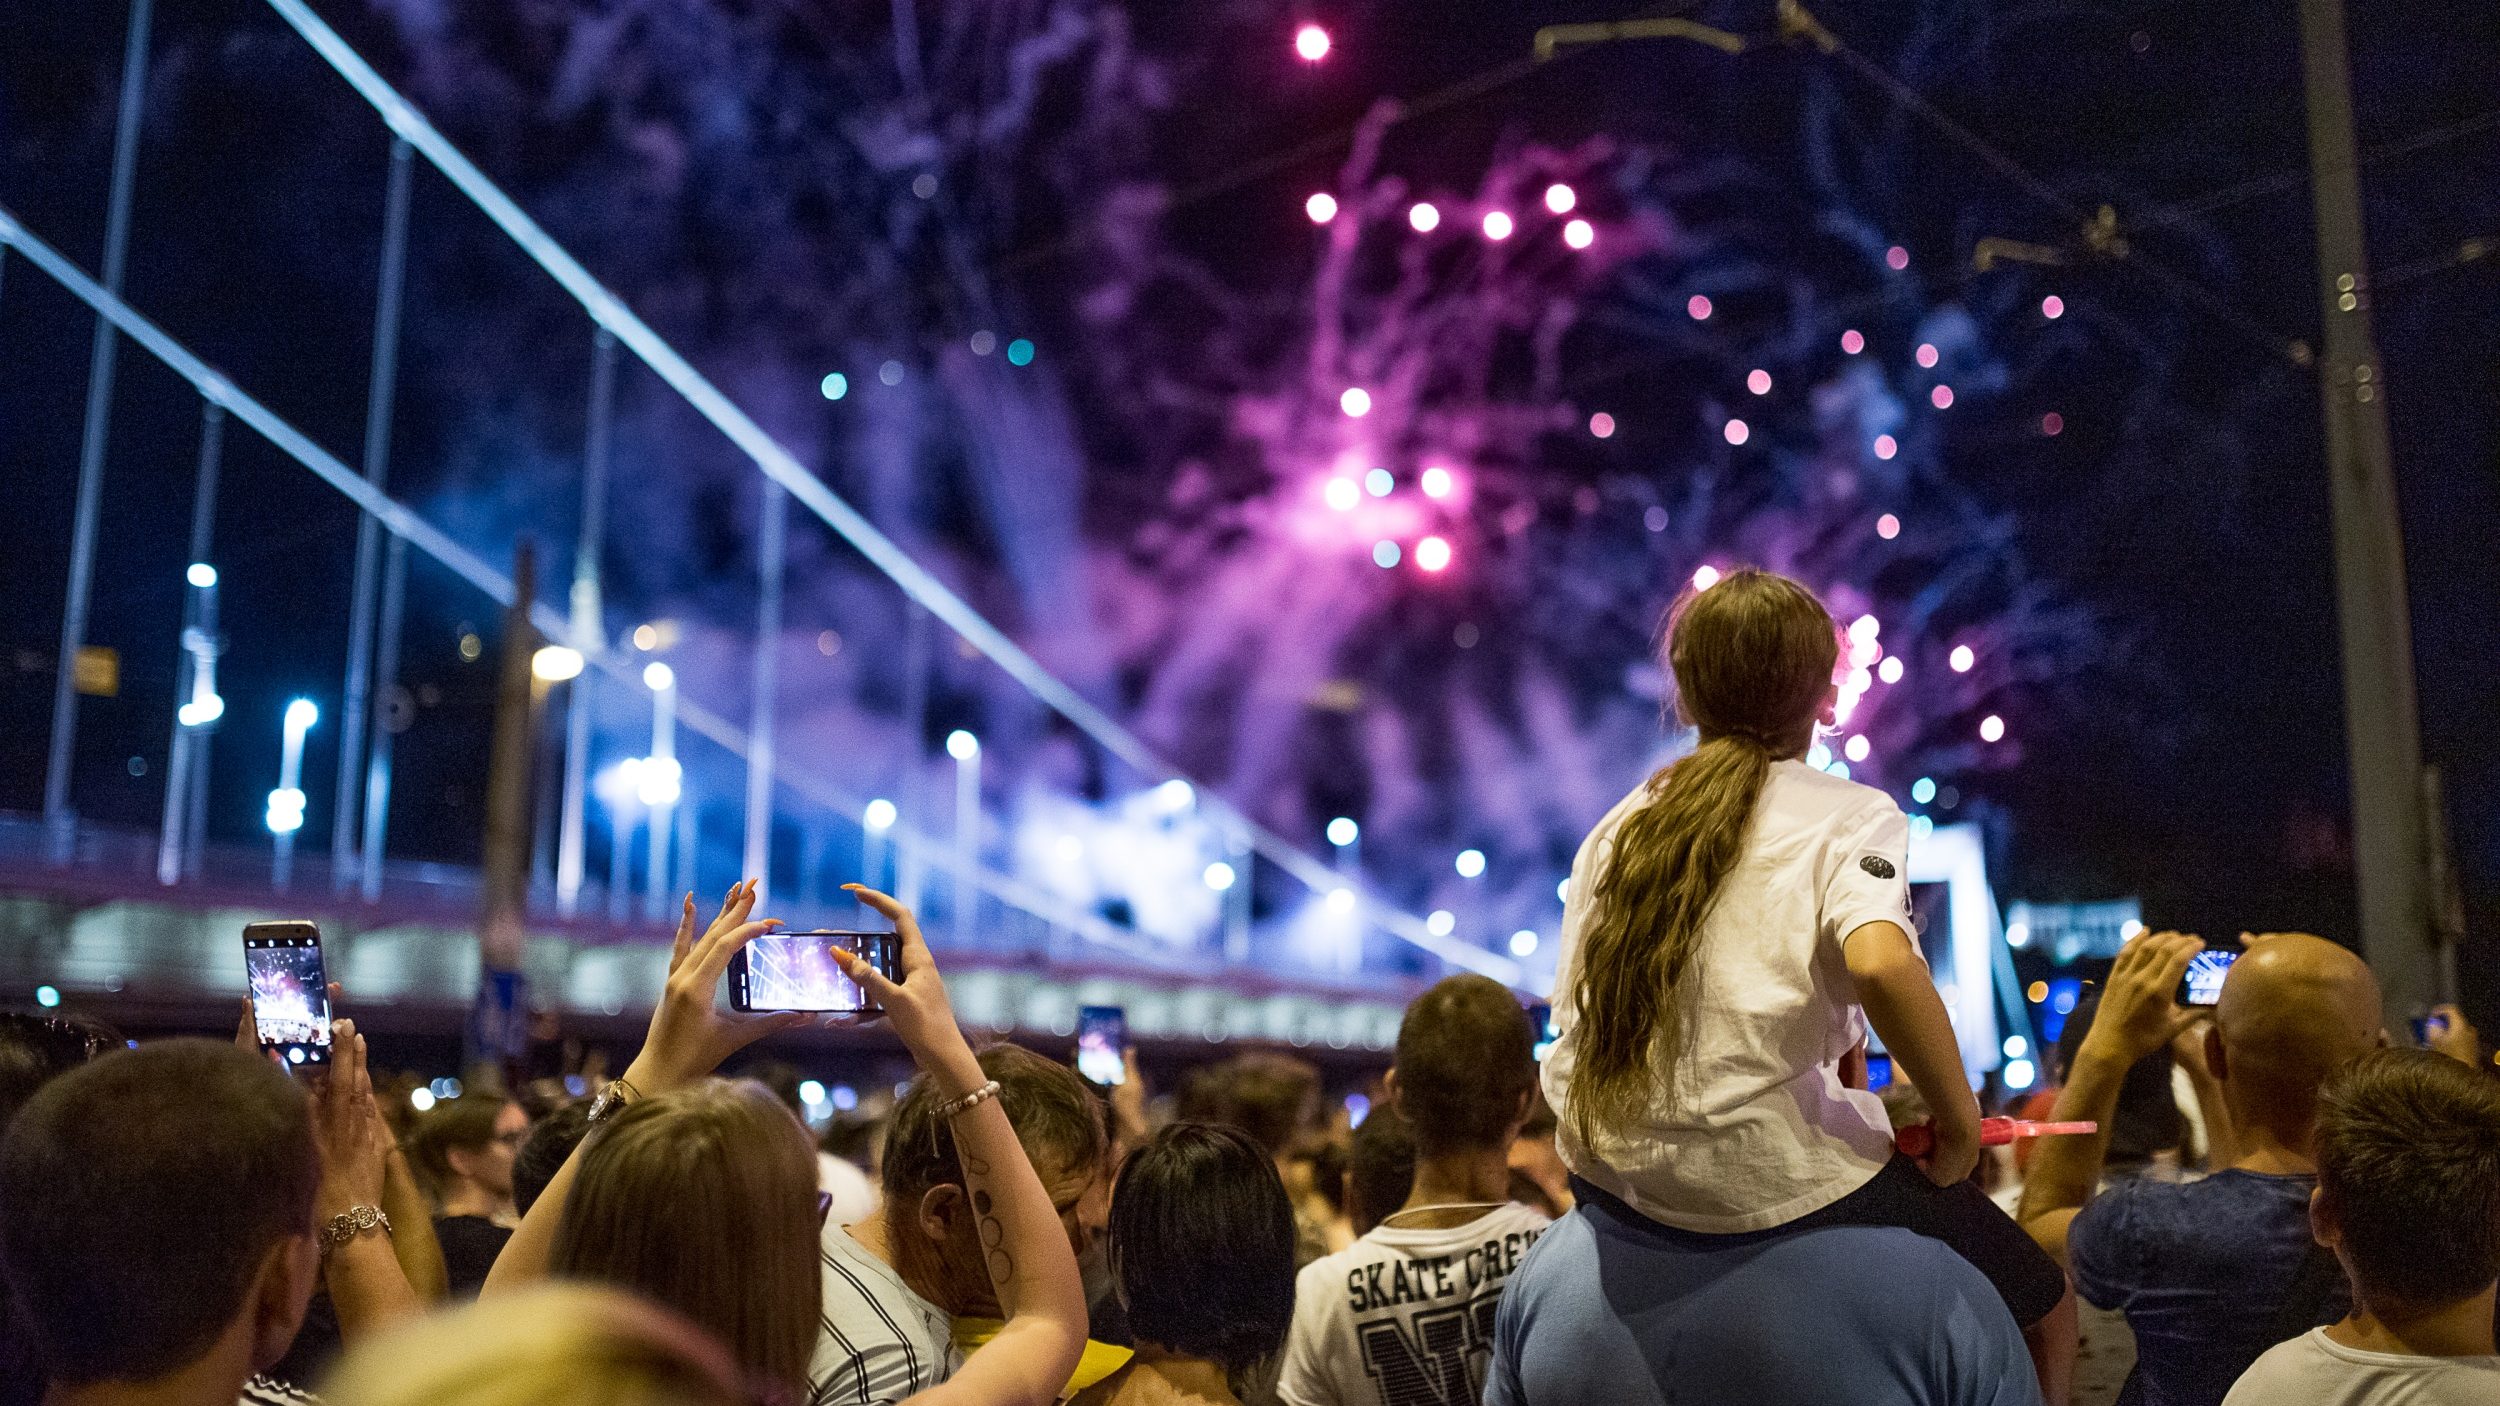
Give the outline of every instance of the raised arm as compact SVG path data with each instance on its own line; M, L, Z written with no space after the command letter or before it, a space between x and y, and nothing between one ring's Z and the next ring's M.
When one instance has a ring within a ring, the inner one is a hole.
M315 1133L323 1164L316 1194L316 1218L324 1233L323 1278L336 1307L342 1340L353 1344L398 1321L419 1315L424 1307L392 1248L401 1227L393 1214L389 1232L374 1228L331 1235L334 1218L356 1216L361 1209L384 1210L390 1140L373 1099L365 1041L348 1019L334 1023L333 1060L313 1099ZM431 1233L420 1207L417 1225Z
M1861 924L1844 937L1843 958L1870 1023L1901 1072L1907 1075L1935 1118L1935 1146L1923 1169L1932 1181L1949 1187L1968 1178L1976 1167L1980 1149L1980 1108L1970 1087L1950 1019L1928 969L1907 931L1895 922L1883 921Z
M1088 1323L1081 1277L1059 1217L956 1022L942 981L910 910L883 894L852 884L851 891L894 923L899 935L901 981L890 981L861 960L842 954L843 969L885 1008L889 1024L948 1100L978 1100L951 1116L957 1151L995 1293L1008 1320L997 1336L976 1351L947 1382L908 1399L912 1406L1046 1406L1057 1399L1084 1349Z
M2199 1016L2178 1010L2172 995L2193 956L2204 948L2198 937L2164 931L2137 938L2122 950L2110 974L2090 1032L2081 1044L2051 1116L2056 1121L2089 1121L2099 1125L2094 1133L2041 1139L2032 1156L2018 1218L2041 1248L2064 1260L2071 1221L2094 1193L2104 1163L2120 1089L2129 1067L2162 1047Z
M733 954L750 941L780 925L778 920L749 921L756 897L757 880L734 885L708 929L696 938L694 896L686 895L671 952L669 974L643 1047L611 1090L624 1101L655 1095L705 1079L729 1056L771 1033L807 1023L807 1014L741 1015L717 1009L716 990ZM499 1254L481 1290L481 1298L506 1293L546 1278L557 1233L584 1151L596 1137L595 1127L556 1173Z

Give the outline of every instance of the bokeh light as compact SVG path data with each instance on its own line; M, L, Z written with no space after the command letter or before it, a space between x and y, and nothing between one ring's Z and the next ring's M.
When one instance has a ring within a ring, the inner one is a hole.
M1906 270L1909 263L1909 254L1905 247L1895 245L1888 249L1886 255L1886 265L1896 271Z
M1337 216L1339 206L1334 196L1326 192L1315 192L1307 198L1304 207L1306 214L1311 221L1317 224L1327 224Z
M1866 344L1863 334L1855 329L1848 329L1841 334L1840 345L1845 354L1854 356L1863 352Z
M1452 548L1446 539L1436 536L1427 536L1417 543L1414 552L1414 559L1418 567L1427 572L1441 572L1451 564Z
M1402 549L1395 541L1384 539L1376 543L1372 555L1375 564L1383 569L1393 568L1398 565L1403 555Z
M1600 411L1592 414L1588 422L1589 433L1593 436L1600 439L1610 438L1614 433L1616 428L1615 418L1608 412Z
M1707 591L1721 579L1721 573L1712 565L1705 564L1697 568L1692 578L1693 587L1699 591Z
M1876 532L1880 539L1889 540L1897 538L1901 530L1901 521L1895 514L1886 513L1879 516L1876 523Z
M1509 950L1516 957L1526 958L1535 952L1540 940L1539 936L1534 930L1522 929L1513 934L1509 940Z
M1340 848L1351 846L1360 838L1360 827L1358 822L1347 816L1338 816L1329 821L1325 829L1326 838L1331 845Z
M1486 857L1481 850L1470 848L1459 852L1454 861L1454 867L1460 877L1471 879L1479 877L1486 871Z
M1768 394L1773 384L1773 378L1766 369L1756 368L1751 371L1747 378L1747 385L1750 392L1758 396Z
M1305 24L1296 31L1294 45L1297 55L1306 62L1317 62L1325 58L1332 48L1332 40L1327 30L1316 24Z
M1740 446L1746 443L1750 436L1750 428L1742 418L1730 418L1722 431L1726 440L1730 445Z
M1544 194L1544 204L1550 212L1559 215L1568 213L1576 207L1576 193L1571 186L1561 183L1555 183L1548 186Z
M1340 406L1343 413L1350 418L1360 418L1368 414L1372 407L1372 398L1367 390L1361 387L1349 387L1340 395Z
M1588 249L1594 242L1594 228L1587 220L1575 218L1566 223L1563 233L1564 242L1570 247L1576 250Z
M1940 384L1931 389L1930 396L1931 404L1938 410L1948 409L1954 402L1954 392L1948 384Z
M2065 424L2060 413L2052 411L2044 414L2041 421L2041 431L2043 435L2053 437L2061 433Z
M1888 656L1881 660L1876 669L1876 675L1883 683L1890 684L1897 683L1903 675L1904 667L1900 656Z
M1448 498L1454 489L1454 477L1447 467L1435 465L1425 468L1419 478L1420 489L1426 497L1437 500Z
M1697 293L1687 299L1687 313L1694 321L1707 320L1713 312L1713 304L1707 296Z
M1427 917L1425 925L1428 932L1436 936L1447 936L1454 931L1456 924L1455 914L1445 909L1432 911Z
M968 761L978 756L980 749L978 737L966 730L958 729L949 733L945 741L945 749L951 757L959 761Z
M1327 480L1323 490L1323 497L1328 506L1339 512L1351 512L1359 503L1362 491L1353 479L1340 476Z
M1975 666L1975 653L1970 645L1956 645L1950 652L1948 662L1952 671L1958 673L1966 673Z
M1932 369L1938 364L1940 357L1939 350L1931 343L1922 343L1916 348L1915 358L1919 367Z
M1982 742L1994 743L2002 739L2005 734L2005 724L2000 716L1992 714L1982 719L1979 725L1978 732Z
M1860 734L1849 737L1844 745L1843 752L1845 757L1852 762L1864 762L1871 752L1871 745L1867 737Z
M1007 347L1006 358L1013 365L1020 367L1030 364L1034 360L1036 349L1034 343L1027 339L1019 338L1011 341Z
M827 373L820 382L820 393L825 400L832 401L840 400L848 393L849 385L847 376L840 372Z
M1420 233L1429 233L1438 227L1441 218L1438 208L1430 202L1416 202L1409 210L1408 217L1411 227Z
M1395 490L1395 476L1386 468L1373 468L1364 475L1363 486L1365 490L1372 497L1387 497Z
M1898 451L1898 444L1894 437L1889 434L1878 434L1872 444L1873 453L1880 460L1889 461L1895 457Z
M1515 224L1512 217L1506 211L1495 210L1486 213L1482 219L1482 229L1486 238L1495 241L1506 240L1514 232Z
M2055 294L2049 294L2042 299L2040 307L2043 318L2054 320L2062 316L2065 308L2062 298Z
M1936 793L1936 783L1930 777L1920 777L1911 785L1910 794L1914 803L1923 805L1932 802Z

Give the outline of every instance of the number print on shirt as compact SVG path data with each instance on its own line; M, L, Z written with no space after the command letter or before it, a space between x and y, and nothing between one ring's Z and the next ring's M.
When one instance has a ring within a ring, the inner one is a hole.
M1365 1323L1358 1330L1365 1368L1378 1387L1383 1406L1474 1406L1481 1400L1483 1378L1492 1349L1498 1297L1488 1297L1415 1316L1412 1337L1393 1319Z

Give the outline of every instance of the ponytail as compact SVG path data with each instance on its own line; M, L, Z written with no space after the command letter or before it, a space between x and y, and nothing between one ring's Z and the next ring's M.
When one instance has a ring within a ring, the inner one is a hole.
M1695 1034L1688 1018L1706 920L1739 861L1774 759L1803 754L1831 685L1839 640L1829 614L1809 590L1778 575L1742 569L1682 601L1669 621L1667 655L1677 686L1677 710L1702 733L1696 750L1651 777L1645 800L1620 823L1596 883L1576 959L1577 1047L1565 1111L1582 1145L1593 1145L1598 1129L1625 1127L1658 1102L1673 1104L1677 1074Z
M1597 1127L1622 1126L1642 1111L1654 1081L1670 1091L1690 1033L1683 1011L1696 969L1702 927L1741 851L1773 757L1767 745L1753 737L1725 733L1652 777L1649 802L1625 819L1613 839L1612 853L1595 886L1593 917L1578 955L1577 998L1582 1039L1568 1097L1576 1135L1587 1145Z

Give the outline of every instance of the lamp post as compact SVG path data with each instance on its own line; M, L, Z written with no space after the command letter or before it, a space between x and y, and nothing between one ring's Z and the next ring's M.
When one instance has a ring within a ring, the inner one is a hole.
M318 720L319 708L308 698L296 698L287 705L283 717L280 786L269 793L265 822L274 837L273 886L284 892L290 885L295 836L304 824L306 799L301 786L301 765L306 735Z
M644 763L639 795L650 812L645 904L645 916L655 920L664 915L669 874L669 848L673 830L671 809L680 801L680 783L674 743L677 685L673 668L664 662L654 660L644 668L643 678L653 697L653 727L651 749Z
M980 742L973 733L958 728L946 738L946 749L956 763L954 931L959 942L968 942L972 937L977 890L975 881L980 823Z

